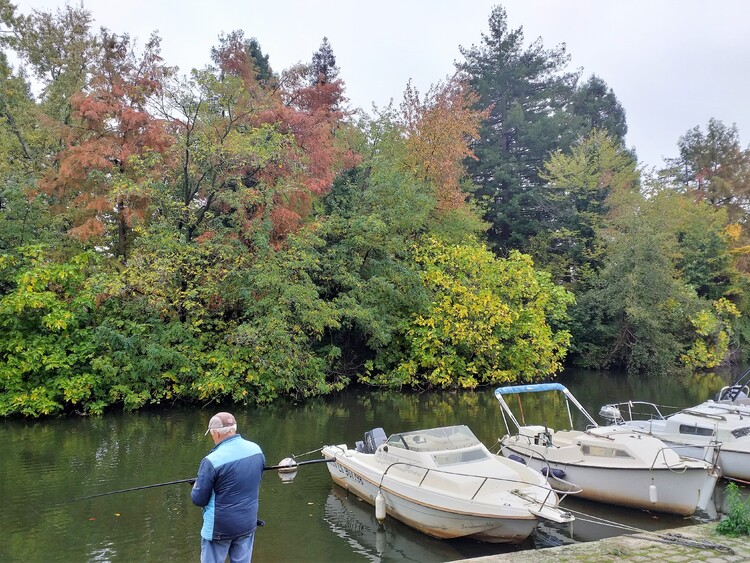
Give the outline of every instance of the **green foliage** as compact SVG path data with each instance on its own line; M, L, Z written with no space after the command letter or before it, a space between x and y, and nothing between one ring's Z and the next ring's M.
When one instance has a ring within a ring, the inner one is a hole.
M534 256L540 258L537 263L555 273L558 280L578 290L591 272L600 269L606 246L602 232L611 205L610 198L614 194L636 192L638 187L636 164L631 155L603 130L595 130L573 146L569 154L558 151L550 156L546 162L541 177L548 182L544 192L553 229L536 236L540 238L532 246L537 250Z
M21 249L19 257L0 255L0 270L5 281L12 287L0 297L0 415L23 414L29 416L49 415L61 411L66 404L78 405L85 403L93 395L96 382L90 370L89 361L93 354L92 325L96 290L89 276L93 258L90 254L80 254L67 261L60 261L46 253L44 247L34 246Z
M0 2L1 46L12 49L23 68L15 72L0 53L0 415L99 414L112 407L129 410L174 401L263 403L285 395L301 399L341 389L351 381L394 386L465 387L554 376L569 352L579 365L659 370L680 364L697 370L719 365L750 341L750 282L738 273L748 252L740 225L745 223L747 152L737 148L737 132L712 121L706 134L696 129L680 141L680 182L674 168L664 173L679 193L659 185L641 197L634 157L621 143L627 129L620 103L602 80L564 71L569 59L563 47L544 49L540 41L524 47L522 29L509 30L504 9L495 8L480 46L465 50L460 74L422 96L408 85L401 107L391 105L358 124L345 119L343 84L327 39L312 60L275 76L257 42L236 31L223 37L211 56L215 65L180 79L162 64L155 35L137 60L126 35L91 35L91 16L82 6L21 16L11 4ZM26 76L33 74L44 86L38 101L34 100ZM480 242L489 224L489 244L505 253L498 259ZM89 238L89 254L66 234Z
M746 498L744 500L737 483L731 482L727 485L726 492L728 510L727 514L718 524L716 529L719 534L726 535L732 537L746 536L750 535L750 503Z
M707 309L700 310L689 319L694 328L695 339L690 347L680 358L682 363L687 367L694 369L713 368L723 364L729 350L730 340L733 332L732 321L741 315L738 310L729 300L721 298L713 303L713 310Z
M315 237L302 233L291 237L288 246L278 251L271 250L256 260L239 281L240 293L243 297L243 315L241 321L227 335L225 343L218 347L233 365L218 366L214 369L205 371L205 378L195 382L200 397L212 396L211 391L219 381L239 377L240 393L257 401L268 401L282 394L303 397L315 395L342 388L349 381L345 378L328 378L333 362L340 352L335 346L327 347L321 342L327 330L339 328L338 310L333 304L321 297L311 277L318 271L317 251L321 241Z
M604 131L622 145L627 131L626 117L624 109L617 99L612 89L599 77L592 75L588 80L577 88L572 97L572 112L582 120L581 131L594 130Z
M695 368L715 367L726 361L733 332L732 326L740 311L726 298L710 299L709 295L731 295L729 282L720 275L714 280L698 273L726 262L720 256L728 257L729 249L726 243L719 247L705 247L701 256L690 234L694 228L703 230L701 237L721 241L721 222L714 219L706 206L692 204L684 205L684 196L662 191L648 200L634 193L621 195L609 217L606 236L610 239L602 270L592 279L590 287L580 295L571 316L574 339L574 362L585 367L625 366L629 371L661 372L680 365ZM696 279L710 279L708 286L694 285ZM685 261L685 255L693 257L690 262ZM712 254L718 259L711 263Z
M529 257L515 251L505 260L496 259L487 249L478 244L448 245L429 237L414 247L414 255L432 302L423 310L414 315L405 333L405 357L390 374L370 378L373 382L394 385L457 387L473 388L480 384L512 382L517 380L532 381L553 375L561 369L569 340L569 332L553 328L566 319L566 308L573 300L572 295L551 283L548 274L535 271Z

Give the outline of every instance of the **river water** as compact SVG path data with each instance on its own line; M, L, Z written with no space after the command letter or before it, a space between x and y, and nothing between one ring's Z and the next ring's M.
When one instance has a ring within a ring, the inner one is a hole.
M83 500L74 499L94 494L193 477L200 461L213 444L204 434L209 417L218 410L231 410L238 420L239 432L262 446L269 466L293 454L300 460L319 458L322 445L362 440L365 431L383 426L386 433L455 424L467 424L492 451L505 427L492 387L474 391L414 393L360 389L299 403L282 401L263 407L225 407L215 404L202 408L172 408L91 418L72 418L35 421L0 420L0 503L0 561L37 562L55 561L92 562L198 561L201 511L190 502L190 486L184 483ZM390 519L380 529L371 507L333 485L324 463L301 466L293 482L284 482L276 472L266 471L261 489L260 516L267 524L256 533L254 561L400 561L437 562L596 539L624 533L623 529L586 521L596 517L651 531L693 524L697 520L612 507L569 498L563 504L585 515L569 526L543 526L521 546L491 545L472 541L432 539ZM690 406L712 396L728 378L701 374L685 378L635 378L609 372L567 372L561 379L596 419L601 404L629 399L648 400L677 407ZM541 414L563 427L549 410L558 405L539 402L524 406L526 416Z

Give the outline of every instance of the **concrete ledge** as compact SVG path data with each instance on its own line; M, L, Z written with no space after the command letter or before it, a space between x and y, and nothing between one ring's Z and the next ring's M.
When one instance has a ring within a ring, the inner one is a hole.
M750 561L750 538L746 537L733 538L716 533L716 523L710 523L657 532L646 532L603 539L599 541L479 557L461 561L475 563L498 563L503 562L524 563L561 563L565 562L592 563L623 561L639 562L684 563L700 562L713 563Z

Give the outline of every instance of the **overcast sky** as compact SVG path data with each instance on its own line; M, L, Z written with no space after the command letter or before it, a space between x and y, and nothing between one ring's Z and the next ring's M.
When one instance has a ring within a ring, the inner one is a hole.
M704 129L710 117L738 127L743 148L750 136L750 32L750 0L507 0L503 2L476 0L382 0L371 2L352 0L127 0L86 0L83 5L92 12L96 26L131 35L142 45L153 31L160 33L165 61L186 73L210 63L210 50L220 33L241 29L247 38L256 36L276 73L298 62L309 62L325 35L330 40L351 104L369 111L374 103L381 108L391 100L400 101L409 78L421 92L453 72L455 60L461 60L459 45L467 47L481 42L481 34L488 32L488 20L492 7L501 3L506 9L510 28L523 27L526 45L540 36L547 49L565 43L571 58L569 70L582 69L584 78L596 73L612 88L625 109L629 131L626 141L645 166L661 166L665 157L675 157L678 138L696 125ZM53 0L12 0L23 14L35 9L54 10L66 2Z

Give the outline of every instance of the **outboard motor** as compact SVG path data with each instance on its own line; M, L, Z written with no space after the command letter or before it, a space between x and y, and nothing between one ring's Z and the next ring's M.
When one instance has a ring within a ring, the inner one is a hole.
M374 454L376 450L379 446L387 441L387 437L383 428L379 427L364 433L364 442L363 453Z

